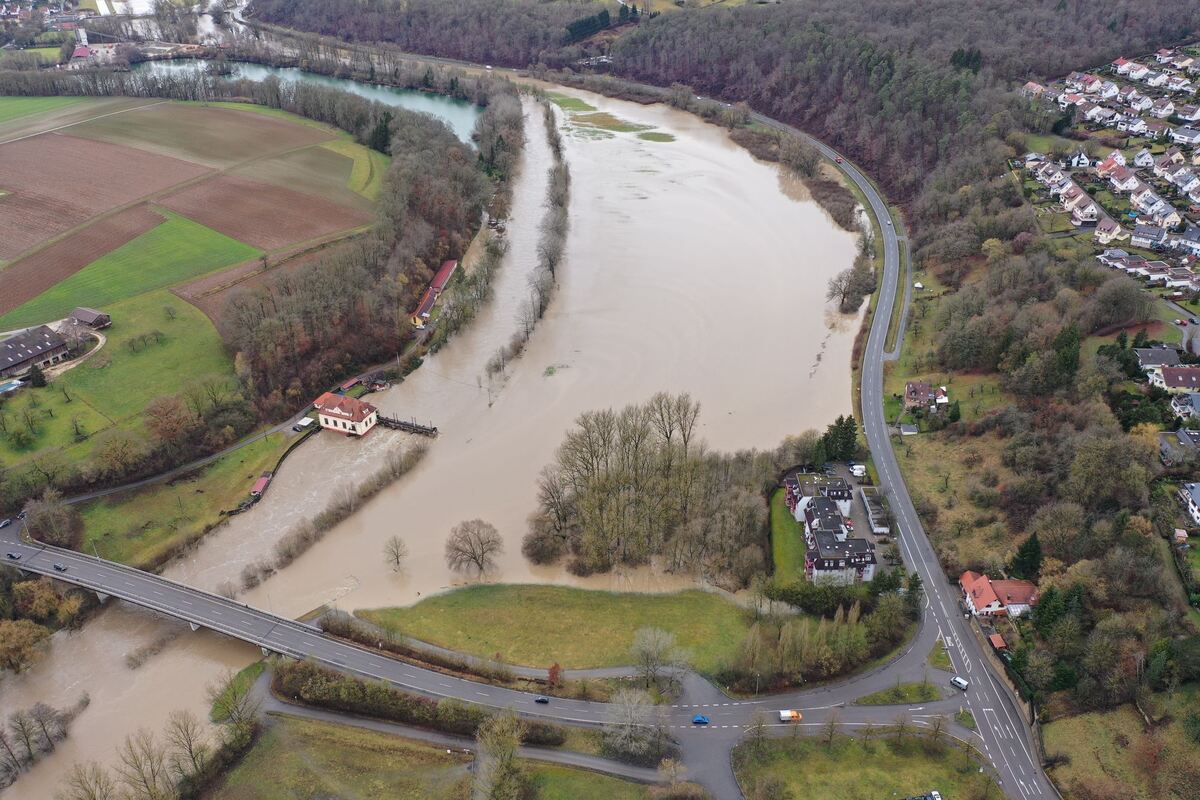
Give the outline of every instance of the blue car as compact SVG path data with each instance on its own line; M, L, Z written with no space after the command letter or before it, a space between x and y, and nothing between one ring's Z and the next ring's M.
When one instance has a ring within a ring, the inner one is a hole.
M710 717L700 714L696 714L692 720L693 724L698 725L708 725L710 722Z

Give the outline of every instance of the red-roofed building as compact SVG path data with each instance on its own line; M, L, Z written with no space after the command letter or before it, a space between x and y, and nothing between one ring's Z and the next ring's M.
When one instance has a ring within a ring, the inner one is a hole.
M418 329L424 329L438 298L445 289L448 283L458 266L458 260L446 260L441 266L421 298L417 308L411 313L411 324Z
M1022 580L1001 580L993 581L983 574L967 571L960 578L960 587L964 594L964 600L969 611L976 616L1003 616L1018 617L1027 614L1037 602L1037 587L1030 582Z
M77 45L72 52L72 59L88 59L91 54L87 45Z
M337 431L347 435L363 436L377 423L377 409L369 403L347 396L326 392L313 403L318 413L318 420L321 427Z

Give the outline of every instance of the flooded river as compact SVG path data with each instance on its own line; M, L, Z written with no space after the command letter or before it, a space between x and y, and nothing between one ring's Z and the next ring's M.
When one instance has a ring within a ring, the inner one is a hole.
M431 421L443 431L422 463L290 566L241 599L279 613L298 616L325 602L347 609L407 603L463 582L444 566L443 545L451 525L478 516L496 524L507 544L492 580L556 582L635 590L667 590L692 583L687 576L662 576L645 569L580 580L555 567L532 567L519 553L526 518L535 507L535 481L574 418L584 410L644 400L657 391L688 392L702 404L702 435L713 448L773 447L786 435L824 425L851 408L850 354L859 319L837 315L825 300L827 279L853 262L856 238L838 229L792 180L734 145L722 130L664 106L645 107L572 91L602 111L673 136L674 141L647 141L630 132L613 134L577 126L560 112L572 180L569 242L556 296L523 355L497 381L486 378L485 363L512 334L534 262L550 157L537 107L528 104L528 144L508 230L510 246L492 301L476 321L404 382L371 399L387 413ZM228 667L240 667L257 657L257 649L115 604L76 634L57 634L47 656L26 674L0 682L0 703L5 709L42 699L65 706L86 689L93 700L60 750L31 770L9 793L20 797L49 798L70 761L88 757L107 761L120 738L140 726L158 730L175 707L203 708L203 687ZM361 442L322 433L291 456L262 503L215 533L166 571L170 577L210 589L237 576L243 564L266 555L290 524L320 509L339 487L372 471L385 451L406 445L405 437L379 428ZM125 666L124 654L182 628L180 635L136 671ZM394 534L404 539L411 555L398 575L383 563L383 542Z

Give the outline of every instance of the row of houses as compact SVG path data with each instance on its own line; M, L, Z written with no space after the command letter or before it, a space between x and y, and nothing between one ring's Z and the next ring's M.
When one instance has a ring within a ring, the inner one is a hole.
M1101 264L1123 272L1131 277L1142 280L1150 287L1162 287L1178 291L1185 295L1200 291L1200 275L1195 270L1196 256L1190 254L1174 258L1174 264L1164 260L1150 260L1138 255L1133 255L1120 248L1108 248L1096 257Z
M803 525L806 548L805 561L805 576L811 581L847 585L872 580L877 562L874 543L851 535L853 524L850 520L854 495L848 483L841 477L800 481L796 476L789 476L784 482L786 503L794 518ZM875 529L884 525L882 508L878 507L871 525Z

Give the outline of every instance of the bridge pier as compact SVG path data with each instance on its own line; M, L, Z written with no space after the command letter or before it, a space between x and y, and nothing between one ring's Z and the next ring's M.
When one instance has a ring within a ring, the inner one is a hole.
M109 598L109 595L105 593L97 591L96 595L100 603L102 604L106 603Z
M201 626L198 624L193 622L189 622L189 625L190 629L194 632L199 630Z
M260 647L261 652L264 657L269 657L271 654L271 652L266 646Z

